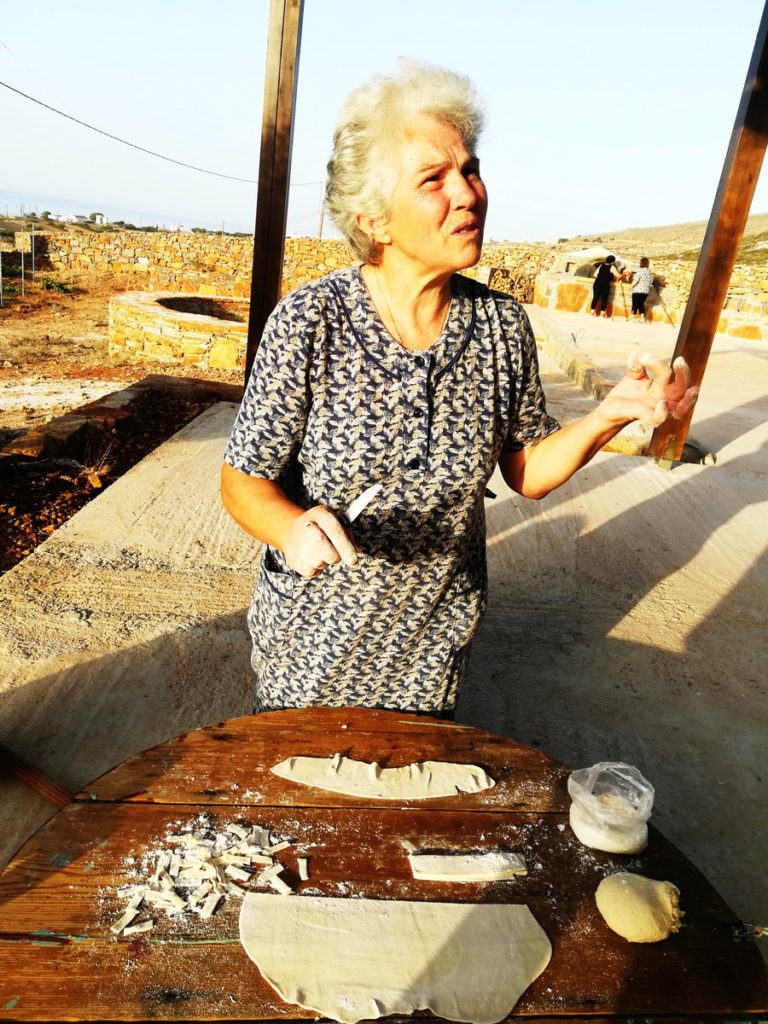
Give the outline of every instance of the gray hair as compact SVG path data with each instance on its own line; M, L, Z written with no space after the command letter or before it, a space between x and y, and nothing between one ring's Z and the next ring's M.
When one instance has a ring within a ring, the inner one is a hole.
M473 85L468 78L452 71L412 60L401 59L399 73L392 76L376 76L350 94L342 107L334 133L333 151L329 161L325 192L325 201L328 212L356 255L365 262L377 262L378 244L357 226L357 215L388 217L395 180L393 153L402 136L407 121L417 115L428 115L456 130L469 151L475 154L484 119Z

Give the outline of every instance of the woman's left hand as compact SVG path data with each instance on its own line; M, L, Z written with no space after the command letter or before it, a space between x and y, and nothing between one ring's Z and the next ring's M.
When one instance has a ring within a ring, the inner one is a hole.
M611 424L626 423L637 420L649 423L655 427L660 426L670 415L680 420L691 410L697 399L699 388L690 386L690 369L682 357L677 357L671 367L667 360L657 360L648 354L638 355L633 352L629 355L627 375L617 384L600 404L598 410Z

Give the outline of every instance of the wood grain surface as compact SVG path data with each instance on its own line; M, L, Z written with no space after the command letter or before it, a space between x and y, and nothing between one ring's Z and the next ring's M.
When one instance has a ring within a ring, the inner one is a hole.
M634 1015L669 1020L695 1015L724 1020L760 1014L768 1005L768 979L764 962L730 910L691 863L653 829L647 851L635 857L604 854L581 846L567 824L566 768L530 748L475 730L389 712L313 710L246 717L179 738L126 762L94 783L24 845L0 879L0 1018L14 1020L268 1020L313 1018L313 1013L283 1002L263 979L238 942L239 896L229 896L211 919L154 912L155 929L139 936L117 937L110 930L126 903L117 886L148 879L169 835L204 821L217 830L231 822L262 825L291 845L277 855L300 894L373 898L527 904L553 943L553 961L515 1006L514 1017L622 1020ZM329 756L337 751L392 766L428 758L478 763L499 781L495 804L487 792L392 806L392 801L357 801L285 782L263 769L293 753ZM674 882L682 890L683 928L663 943L629 944L608 929L594 905L594 891L602 877L620 869ZM524 856L529 875L506 881L462 884L413 880L406 857L411 848L431 851L509 849ZM310 879L299 882L297 857L308 857Z

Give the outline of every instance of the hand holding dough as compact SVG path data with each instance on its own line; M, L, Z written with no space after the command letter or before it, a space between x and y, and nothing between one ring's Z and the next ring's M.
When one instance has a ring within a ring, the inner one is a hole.
M657 881L635 874L620 872L607 877L600 882L595 894L597 907L609 927L630 942L656 942L667 938L670 933L678 931L683 913L679 908L679 889L669 881Z

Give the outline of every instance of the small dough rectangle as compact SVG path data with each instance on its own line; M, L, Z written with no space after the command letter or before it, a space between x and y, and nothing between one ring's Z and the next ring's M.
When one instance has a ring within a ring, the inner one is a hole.
M128 926L123 929L122 936L129 936L135 934L139 934L151 930L154 926L154 922L151 920L145 920L137 924Z
M527 874L527 869L523 858L518 854L509 851L493 850L467 853L429 854L416 852L409 854L409 860L414 878L426 880L462 882L487 881L508 879Z

